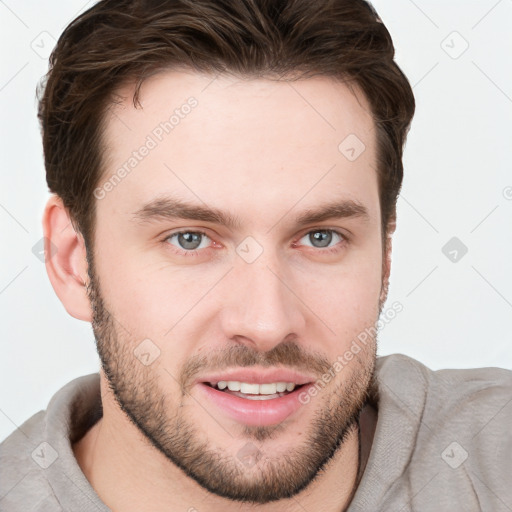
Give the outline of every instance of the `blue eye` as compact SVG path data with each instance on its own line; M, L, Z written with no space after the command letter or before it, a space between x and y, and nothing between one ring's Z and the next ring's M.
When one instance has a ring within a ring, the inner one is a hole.
M164 240L165 243L173 246L176 253L183 256L197 256L204 254L203 250L213 248L214 244L218 246L206 233L200 231L185 230L170 234ZM316 229L310 231L300 238L300 243L294 243L293 248L301 245L315 249L318 249L317 253L321 254L328 253L335 253L339 251L344 243L348 243L348 239L344 234L332 229Z
M311 243L310 247L318 248L320 249L325 248L329 248L330 244L334 239L335 244L347 239L340 233L334 230L328 229L323 229L321 230L317 229L309 232L301 238L301 240L305 239Z
M180 232L174 233L168 236L166 239L172 245L185 252L193 252L199 249L202 249L208 246L208 244L204 244L205 239L209 240L209 237L205 233L198 231L182 231ZM173 243L172 239L176 240L177 244Z

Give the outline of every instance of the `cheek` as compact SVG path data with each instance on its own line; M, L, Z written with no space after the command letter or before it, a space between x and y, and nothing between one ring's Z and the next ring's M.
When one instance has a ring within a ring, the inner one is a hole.
M111 237L103 237L101 248L101 255L95 258L96 270L105 304L116 320L124 327L133 343L148 338L158 343L162 349L163 341L171 340L177 331L181 331L184 326L189 326L190 322L183 321L193 317L192 310L199 310L203 305L201 299L207 289L211 288L224 272L222 268L203 268L171 265L161 254L152 254L137 248L136 244L129 244L121 250L114 252L114 247L120 247L121 241Z
M361 251L343 265L316 272L314 279L306 279L302 276L301 292L305 302L332 331L333 335L331 339L329 351L334 357L345 350L357 336L369 327L374 326L378 319L379 309L379 301L382 283L381 253L377 250L367 251Z
M330 326L337 336L345 339L356 331L360 330L377 321L378 309L378 302L380 291L380 275L362 274L348 274L338 277L332 276L325 284L326 286L316 287L310 296L312 301L311 308L315 311L319 311L319 315Z
M150 326L154 326L156 321L165 319L164 311L168 308L168 304L162 296L162 292L166 285L156 271L148 272L147 263L143 255L134 244L123 244L123 240L106 230L98 230L96 247L101 249L96 250L95 261L96 274L106 306L119 323L134 337L149 336L150 332L146 332Z

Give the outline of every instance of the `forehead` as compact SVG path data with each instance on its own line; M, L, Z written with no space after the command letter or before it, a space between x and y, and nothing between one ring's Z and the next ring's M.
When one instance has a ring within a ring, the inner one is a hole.
M290 81L259 78L253 79L174 70L162 72L146 80L142 85L140 97L141 108L134 108L132 101L134 86L129 84L118 91L119 102L107 112L104 139L106 149L105 170L100 186L117 174L123 175L109 191L107 202L123 203L133 211L154 197L168 192L195 201L199 200L220 207L227 202L234 208L249 208L252 200L258 207L281 205L289 207L303 196L303 208L314 205L321 196L331 200L341 196L353 199L365 205L376 216L378 207L374 123L367 100L359 90L327 77L319 77Z

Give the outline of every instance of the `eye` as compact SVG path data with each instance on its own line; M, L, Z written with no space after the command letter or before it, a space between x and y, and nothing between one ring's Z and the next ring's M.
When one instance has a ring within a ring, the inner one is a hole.
M198 231L181 231L170 235L164 240L171 244L184 252L191 252L208 247L208 243L206 241L210 240L208 236L204 232Z
M337 231L330 229L318 229L307 232L300 240L306 240L306 243L301 243L303 245L320 249L330 249L337 245L338 243L342 242L347 241L347 238L342 234ZM334 242L334 246L330 244ZM310 244L308 246L308 241Z
M196 256L203 252L201 250L213 248L218 245L205 233L201 231L184 230L170 234L163 241L173 246L176 253L185 256ZM316 229L310 231L298 240L301 243L294 243L293 246L301 245L324 250L316 251L322 253L337 252L349 241L347 236L333 229Z

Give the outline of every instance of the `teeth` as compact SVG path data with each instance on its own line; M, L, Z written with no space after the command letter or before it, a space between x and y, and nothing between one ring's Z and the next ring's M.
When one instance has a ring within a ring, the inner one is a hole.
M258 384L240 383L240 391L245 394L259 394L260 390L260 385Z
M277 383L271 383L269 384L263 384L259 385L259 394L266 394L264 395L275 394L277 391Z
M223 390L227 388L231 391L240 392L245 394L258 395L272 395L277 393L281 393L286 391L290 392L294 390L296 386L295 383L290 383L282 382L258 384L235 381L219 381L216 386L218 389Z
M236 381L228 381L227 384L228 389L232 391L240 391L241 389L241 383Z
M276 391L278 392L282 392L286 391L287 385L285 382L278 382L276 385Z

